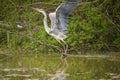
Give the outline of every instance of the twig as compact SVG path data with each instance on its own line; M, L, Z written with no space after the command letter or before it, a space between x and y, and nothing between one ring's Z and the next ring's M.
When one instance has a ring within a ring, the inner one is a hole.
M77 5L89 4L97 2L97 0L96 1L88 2L81 2Z
M3 21L0 21L0 25L5 26L11 26L8 24L4 24Z
M15 6L17 6L15 4L12 0L8 0Z
M118 26L120 25L116 24L110 19L109 14L106 8L106 13L107 13L106 17L109 21L110 22L114 25ZM117 29L120 33L120 29L118 28Z
M83 2L78 5L84 5L94 3L98 1L96 0L97 1L87 2ZM101 3L101 4L95 7L91 7L93 8L97 8L103 5L105 1L105 0ZM81 12L90 10L88 9L82 9L84 10L78 10Z
M32 40L41 44L42 45L44 45L55 48L57 50L60 52L62 52L62 49L61 51L60 47L54 45L48 44L40 40L38 40L34 38L31 36L27 35L28 38Z
M53 4L45 2L35 2L37 3L27 4L31 6L32 5L44 4L52 5L56 5L58 4Z

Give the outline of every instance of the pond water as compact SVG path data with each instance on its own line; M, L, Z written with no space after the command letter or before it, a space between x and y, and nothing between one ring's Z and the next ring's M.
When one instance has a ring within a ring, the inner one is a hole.
M71 56L66 57L68 58L62 59L59 54L55 53L47 54L43 54L25 53L21 53L15 52L17 53L0 53L0 80L120 80L120 53L116 53L103 55L93 54L95 55L87 55Z

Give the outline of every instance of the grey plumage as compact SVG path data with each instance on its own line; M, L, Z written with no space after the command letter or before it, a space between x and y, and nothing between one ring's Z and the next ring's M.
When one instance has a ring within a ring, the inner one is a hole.
M67 0L67 1L60 5L56 10L57 26L61 32L62 30L63 32L67 30L68 24L68 20L71 16L73 14L69 13L76 8L78 3L78 0Z

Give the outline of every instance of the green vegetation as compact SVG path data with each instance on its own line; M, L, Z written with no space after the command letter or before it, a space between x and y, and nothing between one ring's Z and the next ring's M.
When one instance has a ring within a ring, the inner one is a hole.
M44 30L43 24L42 21L43 17L44 16L39 13L32 10L31 7L37 7L45 9L48 12L55 10L56 8L63 0L58 0L60 1L54 0L44 0L44 3L34 4L39 2L39 0L2 0L0 4L1 11L0 12L0 47L9 48L18 48L34 50L34 51L39 52L39 51L47 53L50 51L57 51L57 49L51 45L54 45L58 47L61 46L56 40L49 36L48 35ZM120 0L115 0L117 1L111 0L97 0L97 2L88 4L81 5L74 11L73 12L74 16L70 19L70 22L68 32L69 37L66 41L69 45L69 51L77 51L75 52L91 50L100 51L120 51L120 15L119 6ZM18 30L17 26L18 24L22 26L23 26L23 28ZM85 0L88 1L94 1L92 0Z

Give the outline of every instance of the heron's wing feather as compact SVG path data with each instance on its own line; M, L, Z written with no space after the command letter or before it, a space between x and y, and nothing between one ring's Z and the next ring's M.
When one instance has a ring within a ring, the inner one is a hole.
M49 16L51 23L51 27L52 29L55 25L56 27L56 13L55 12L51 12L50 14L49 12Z
M68 20L71 16L71 13L70 12L76 8L78 4L78 0L66 0L66 2L62 3L56 10L56 23L57 27L55 27L61 31L63 31L63 32L67 30L68 24Z

